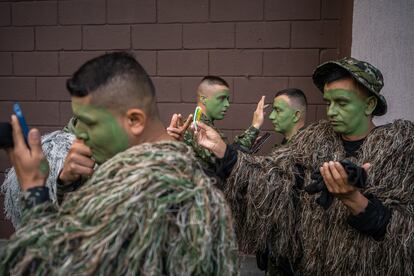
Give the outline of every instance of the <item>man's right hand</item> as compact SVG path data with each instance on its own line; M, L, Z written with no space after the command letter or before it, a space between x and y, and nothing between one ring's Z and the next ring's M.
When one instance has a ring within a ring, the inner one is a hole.
M226 143L223 141L219 133L218 133L212 128L201 122L197 122L197 131L195 131L195 134L196 140L198 144L214 153L219 159L223 158L227 147Z
M91 157L92 153L89 147L85 145L82 140L76 139L73 144L65 160L63 168L59 175L59 180L64 184L69 184L74 182L78 180L83 176L91 176L94 172L93 167L94 169L95 161Z
M173 114L169 127L167 129L167 133L176 140L178 141L182 141L185 132L191 123L193 116L191 113L183 124L181 114Z

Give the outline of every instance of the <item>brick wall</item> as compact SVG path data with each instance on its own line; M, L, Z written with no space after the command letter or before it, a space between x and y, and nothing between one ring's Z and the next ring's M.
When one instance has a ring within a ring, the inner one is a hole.
M217 124L231 138L250 124L255 104L263 93L267 98L267 102L271 102L275 91L289 86L304 89L309 101L308 123L324 116L321 94L314 88L310 76L319 62L349 54L350 48L352 13L352 1L342 0L121 0L0 1L0 122L9 120L12 103L19 100L30 127L38 127L43 133L61 128L71 116L69 98L64 86L66 78L85 61L100 54L114 50L124 50L133 51L155 82L162 120L167 123L174 112L186 114L193 111L194 107L196 86L203 75L212 74L223 76L232 87L231 106L226 119ZM0 238L7 238L14 230L1 213L0 220ZM0 152L0 183L4 178L4 171L9 165L5 154ZM282 138L278 135L273 134L271 139L262 152L266 153L275 142ZM267 119L263 130L272 131L271 123Z

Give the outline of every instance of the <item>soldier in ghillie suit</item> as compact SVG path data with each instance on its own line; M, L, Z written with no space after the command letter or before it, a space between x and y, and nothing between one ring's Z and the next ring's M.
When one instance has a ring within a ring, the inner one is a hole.
M300 132L290 144L276 149L268 157L256 157L239 152L226 145L212 129L200 123L197 137L200 144L213 149L220 162L219 167L223 176L229 176L225 192L236 221L236 232L241 248L248 251L263 250L266 246L270 249L268 274L291 273L310 275L412 275L414 270L414 125L411 121L397 120L391 124L375 127L371 116L385 114L387 109L386 99L379 93L384 84L381 72L369 63L350 58L345 58L337 61L330 61L319 66L313 74L314 83L320 89L327 104L327 114L328 120L313 124ZM298 165L304 168L302 182L298 169ZM321 194L315 195L315 187L320 187Z
M73 175L89 175L90 156L99 166L87 181L66 195L60 207L50 202L48 188L44 186L48 170L48 166L40 145L40 139L38 130L30 130L28 141L30 149L25 145L16 116L12 116L13 133L15 147L9 153L23 191L23 202L22 226L9 241L1 259L0 274L77 275L237 275L237 249L232 227L231 215L221 192L214 188L210 179L205 175L193 156L192 150L183 143L174 141L166 132L159 118L156 104L154 87L147 73L133 57L126 53L113 53L98 57L84 64L66 84L71 94L73 112L78 119L76 135L86 147L76 147L77 155L70 152L64 166L68 166Z
M215 127L214 121L223 120L230 105L229 101L230 95L229 85L225 80L217 76L206 76L201 81L197 89L197 104L202 110L200 121L214 129L219 133L221 137L226 143L230 143L222 131ZM180 124L180 120L179 115L174 114L172 118L171 123L167 130L170 135L178 140L182 140L188 145L192 147L195 152L196 156L201 163L207 174L211 176L215 176L214 170L216 162L216 158L212 152L198 145L195 140L192 131L186 130L191 118L190 116L184 124ZM258 104L258 108L254 113L251 126L240 135L235 137L233 145L243 152L249 153L259 133L264 120L263 114L264 96Z
M50 199L55 203L57 200L57 180L60 172L63 167L64 161L69 150L75 138L74 131L76 122L76 118L72 117L63 130L59 130L43 135L41 139L42 148L50 165L49 171L49 175L46 181L46 186L48 187ZM4 194L4 208L7 219L10 219L15 229L19 228L21 215L20 192L20 187L14 168L10 168L7 172L5 179L1 187L1 190Z

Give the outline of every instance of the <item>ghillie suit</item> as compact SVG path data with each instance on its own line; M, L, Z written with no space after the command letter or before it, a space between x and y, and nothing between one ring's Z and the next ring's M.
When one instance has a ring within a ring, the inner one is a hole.
M71 129L67 126L65 131L60 130L44 135L41 140L43 152L44 152L49 163L50 170L46 185L49 189L50 198L56 203L56 182L65 160L67 154L75 138L73 133L73 129ZM4 194L4 208L7 219L10 219L13 225L17 229L20 225L21 212L20 193L20 187L14 168L10 168L2 185L1 190Z
M300 164L304 170L304 184L309 185L312 172L316 170L325 162L332 160L343 160L345 156L344 146L339 134L335 133L328 122L315 123L299 133L291 144L277 148L269 157L253 157L239 152L237 161L228 180L225 193L235 219L235 226L240 248L244 251L256 252L268 246L274 261L287 258L296 273L308 275L413 275L414 265L414 124L408 121L398 120L391 124L379 127L371 131L354 157L349 159L360 166L368 161L372 165L368 173L367 187L361 191L369 198L375 197L392 212L383 240L377 241L350 226L347 220L350 216L350 211L337 198L326 211L314 201L318 195L310 195L297 185L297 168Z
M217 162L217 159L213 153L207 149L204 148L198 144L194 136L193 132L187 130L184 134L184 141L188 146L192 147L194 151L197 158L201 164L205 171L209 176L215 177L215 166ZM236 136L233 143L236 147L244 152L250 152L251 149L260 131L251 125L242 135ZM211 127L218 133L226 144L230 143L227 138L222 131L215 127L214 122L206 116L207 115L202 114L200 120L207 125ZM221 184L221 179L216 179L219 183L217 184Z
M54 204L44 203L24 212L23 225L9 242L2 259L0 276L7 271L14 275L25 273L45 275L236 275L238 270L237 250L230 211L221 192L213 187L211 179L206 177L196 161L190 148L179 142L148 143L133 147L117 155L100 166L89 180L77 190L67 195L59 209Z

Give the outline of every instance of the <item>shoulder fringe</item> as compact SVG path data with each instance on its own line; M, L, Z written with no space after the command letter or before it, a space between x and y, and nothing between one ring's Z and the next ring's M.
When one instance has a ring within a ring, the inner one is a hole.
M59 215L41 213L38 223L29 223L18 231L8 246L2 266L7 265L14 268L13 272L24 272L34 260L37 264L35 272L48 274L117 275L121 274L132 275L140 274L147 275L235 275L238 269L237 258L237 251L230 212L222 195L205 175L195 160L190 148L181 143L173 142L139 145L117 155L100 166L91 179L79 190L68 196L59 210ZM20 258L9 258L17 254ZM33 212L24 217L36 214ZM73 252L70 256L66 252Z

